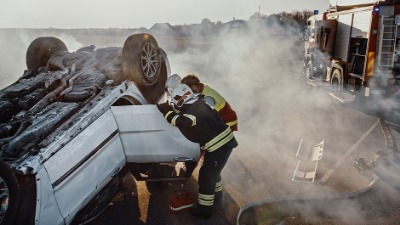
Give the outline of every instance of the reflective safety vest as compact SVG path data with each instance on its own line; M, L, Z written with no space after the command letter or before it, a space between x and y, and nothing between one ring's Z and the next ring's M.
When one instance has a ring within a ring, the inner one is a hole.
M232 109L230 105L225 99L225 98L221 95L214 89L202 83L200 83L200 91L202 95L207 96L208 96L214 99L215 103L214 108L218 111L220 115L228 126L230 127L232 131L237 131L238 129L238 121L236 112Z
M213 98L215 102L214 108L219 112L225 105L226 103L226 101L218 92L207 85L204 85L204 84L200 86L201 94L205 96L208 96Z

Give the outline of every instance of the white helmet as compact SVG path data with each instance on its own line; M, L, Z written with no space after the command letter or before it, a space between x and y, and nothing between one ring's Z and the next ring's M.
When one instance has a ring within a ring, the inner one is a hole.
M171 77L170 75L166 81L165 87L165 91L170 95L171 95L172 91L181 84L181 77L177 74L172 74Z
M198 98L198 95L193 93L193 92L190 87L185 84L181 84L173 90L171 94L171 101L173 104L173 105L178 107L178 108L182 107L183 104L191 104L195 102Z

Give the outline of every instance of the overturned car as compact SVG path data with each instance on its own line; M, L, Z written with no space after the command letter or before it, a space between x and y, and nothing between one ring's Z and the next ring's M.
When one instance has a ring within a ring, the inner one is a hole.
M103 48L97 49L93 46L82 48L74 52L69 52L65 44L57 37L40 37L34 40L27 49L26 59L27 69L17 81L0 91L0 225L59 224L85 224L101 213L119 189L122 177L128 172L132 172L136 179L148 182L159 182L189 178L199 159L199 145L186 140L178 129L170 125L163 117L154 104L164 97L164 84L170 72L167 56L151 34L134 34L126 39L122 47Z

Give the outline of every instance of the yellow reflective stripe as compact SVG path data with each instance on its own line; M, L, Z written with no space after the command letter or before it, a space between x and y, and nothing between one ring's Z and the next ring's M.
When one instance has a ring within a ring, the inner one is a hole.
M232 132L231 131L229 127L227 129L214 138L210 141L205 144L202 148L204 150L206 150L211 146L215 144L228 134L230 133L228 132Z
M203 194L199 193L198 198L200 198L206 200L210 200L214 199L214 194Z
M179 116L180 115L176 115L172 118L171 123L173 126L176 126L176 120Z
M198 199L198 203L201 205L208 206L212 206L214 202L214 194L210 195L203 194L199 193Z
M195 126L196 124L196 117L194 115L188 114L184 114L182 115L190 119L191 121L192 119L192 125L190 126Z
M217 181L215 188L215 192L223 191L222 190L222 181L218 182Z
M233 134L234 133L231 133L223 139L221 141L207 149L208 152L212 152L216 150L222 146L227 143L234 137Z
M173 111L169 111L165 114L164 118L167 119L170 114L174 112Z
M214 201L206 201L198 200L198 202L200 205L207 206L213 206Z
M238 122L239 121L236 120L226 123L228 126L232 126L237 124Z

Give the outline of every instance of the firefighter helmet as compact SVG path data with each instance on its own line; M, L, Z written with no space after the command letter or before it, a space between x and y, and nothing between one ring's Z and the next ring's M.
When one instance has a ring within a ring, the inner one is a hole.
M169 76L166 82L165 86L165 90L170 96L172 92L172 91L181 84L181 77L177 74L171 74L173 75Z
M195 102L198 98L198 95L193 93L193 92L190 87L185 84L180 84L179 86L174 89L173 90L171 94L171 101L173 104L173 105L178 107L178 108L182 107L183 104L191 104Z

